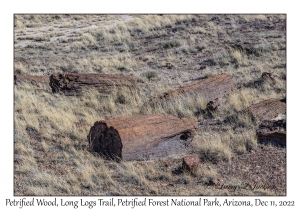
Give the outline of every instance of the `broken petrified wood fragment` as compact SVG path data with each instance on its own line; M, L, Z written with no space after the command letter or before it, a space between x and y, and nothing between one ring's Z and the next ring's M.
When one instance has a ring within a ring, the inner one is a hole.
M281 119L283 120L271 121L264 121L260 124L258 130L257 128L257 132L258 140L263 142L264 141L271 141L284 145L286 144L286 123L285 119Z
M188 155L190 156L185 156L183 159L182 166L183 170L184 170L190 173L196 173L199 167L200 160L198 156L196 155Z
M45 84L49 84L49 77L47 76L41 76L25 75L14 75L14 81L15 85L17 85L21 83L26 83L36 85Z
M58 92L60 91L69 96L78 95L82 93L83 88L91 87L96 88L100 92L107 93L111 93L115 88L118 89L122 88L137 89L137 86L135 81L132 77L128 76L117 75L101 74L85 74L69 73L64 74L54 74L50 76L50 85L53 92Z
M190 152L193 148L191 144L197 124L194 119L186 118L181 119L174 116L153 114L155 115L135 116L128 116L113 118L102 121L97 121L91 129L88 135L90 149L109 159L138 160L156 159L168 156L168 155L183 154Z
M262 101L249 107L248 109L253 116L258 120L261 122L265 120L269 120L276 117L280 114L284 114L286 111L286 103L279 101L281 100L273 99L268 99L263 101Z
M216 75L199 81L195 83L173 90L161 95L159 95L151 99L150 98L149 104L152 104L165 100L167 101L175 98L179 96L189 96L200 97L206 100L207 102L212 101L218 98L222 98L227 95L234 89L235 89L235 84L233 78L229 75L224 73L222 74Z
M216 98L215 100L211 101L207 104L207 109L211 111L217 110L220 105L226 102L226 99L224 98Z
M276 142L280 144L285 145L286 139L286 103L276 99L268 99L255 104L248 108L249 112L260 122L259 127L256 132L259 141L271 141Z

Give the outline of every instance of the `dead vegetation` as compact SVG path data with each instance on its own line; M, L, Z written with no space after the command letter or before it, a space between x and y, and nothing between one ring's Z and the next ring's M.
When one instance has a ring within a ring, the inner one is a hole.
M282 100L286 97L286 15L78 15L20 15L15 15L14 32L14 70L16 84L14 88L14 195L285 195L285 175L285 148L274 145L263 145L257 142L257 129L260 125L246 109L252 105L270 98ZM181 169L182 159L175 156L158 160L112 162L89 151L87 135L94 123L112 117L143 115L146 114L168 114L180 118L189 117L199 122L193 142L198 146L193 153L200 157L200 166L197 173L190 174ZM36 82L35 76L46 76L69 73L100 74L112 74L132 77L139 89L139 93L133 93L123 88L106 93L100 92L95 88L87 88L77 97L67 97L62 94L54 94L48 83ZM207 109L207 104L216 98L208 99L198 95L181 96L169 101L167 105L156 103L145 107L151 98L182 88L223 73L231 76L236 88L225 97L226 101L215 109ZM229 185L238 185L244 182L252 183L270 181L279 188L262 190L240 189L235 191L210 185L210 180L220 179ZM267 150L267 156L264 163L254 158L253 154L260 158ZM33 76L29 82L21 82L22 78L29 78ZM237 168L229 168L230 163Z

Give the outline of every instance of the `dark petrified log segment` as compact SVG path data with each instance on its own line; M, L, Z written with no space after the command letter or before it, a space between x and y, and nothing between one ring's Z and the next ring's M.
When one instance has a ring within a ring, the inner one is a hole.
M235 87L235 84L231 76L227 74L223 73L223 74L216 75L203 80L201 80L196 83L188 85L161 95L159 95L151 99L150 99L149 103L152 104L157 102L161 100L169 100L176 97L177 96L192 95L196 95L198 97L202 97L202 98L207 100L208 101L213 101L217 99L217 98L221 99L226 95L230 93Z
M137 86L135 81L132 77L128 76L115 75L103 74L86 74L68 73L66 74L54 74L50 76L50 85L53 92L57 92L61 91L66 95L80 95L82 92L82 88L87 87L92 87L98 89L100 92L109 93L115 88L123 87L127 87L137 89Z
M286 140L286 119L285 115L286 111L286 104L280 100L274 99L269 99L260 102L249 107L248 109L252 115L260 122L259 127L256 132L257 132L257 136L259 141L264 142L275 142L285 146Z
M268 99L263 101L262 101L249 107L248 109L256 119L260 121L260 122L266 120L270 120L273 118L277 117L278 115L286 112L286 103L279 101L281 100L273 99Z
M264 141L273 141L282 145L285 145L286 143L286 122L284 118L283 120L271 121L264 121L260 124L258 129L257 130L258 140L263 142Z
M91 129L88 136L90 149L110 159L114 159L118 158L126 160L137 160L156 159L170 155L177 154L184 154L191 151L193 147L191 144L197 124L195 120L188 118L183 118L181 119L174 116L166 115L156 115L136 116L129 116L113 118L102 121L97 121Z
M14 75L14 83L17 85L21 83L29 83L35 85L44 84L48 84L49 82L49 77L45 76L40 76L24 75Z

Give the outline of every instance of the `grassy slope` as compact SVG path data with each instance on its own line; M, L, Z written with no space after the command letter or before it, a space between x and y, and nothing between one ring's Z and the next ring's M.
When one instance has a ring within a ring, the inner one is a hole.
M255 123L242 110L255 102L272 97L280 99L286 96L286 81L276 77L276 82L261 79L262 72L270 72L280 76L286 74L286 51L285 16L275 15L130 15L16 15L15 20L15 74L48 75L59 72L112 73L134 76L141 89L141 96L126 96L126 103L118 103L117 93L109 96L103 95L94 90L87 90L83 96L75 98L52 94L48 86L37 87L29 84L15 87L15 133L14 138L15 156L15 195L120 195L226 195L231 194L244 195L281 194L286 192L240 190L233 192L226 189L217 189L204 185L207 179L219 176L218 162L230 162L233 156L245 154L250 150L256 148ZM167 113L179 116L193 117L203 124L204 129L200 128L196 140L199 145L197 153L202 159L201 168L198 175L193 176L183 173L175 174L181 163L180 158L166 159L161 161L125 162L118 164L102 160L87 151L87 133L95 121L111 116L141 114L146 113ZM151 97L169 90L218 73L227 72L232 75L239 89L228 97L228 103L221 112L209 113L203 110L207 102L199 97L195 100L191 98L174 101L166 106L158 106L153 109L141 109L142 105ZM174 65L170 70L166 66L167 61Z

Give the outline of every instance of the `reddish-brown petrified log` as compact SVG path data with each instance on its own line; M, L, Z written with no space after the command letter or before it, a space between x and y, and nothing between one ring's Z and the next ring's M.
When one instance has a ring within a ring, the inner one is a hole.
M103 74L85 74L69 73L64 74L54 74L50 76L50 85L53 92L57 92L61 91L66 95L80 95L82 92L82 88L87 87L91 87L95 88L101 92L110 93L114 88L127 87L137 89L137 86L135 81L132 77L128 76L115 75Z
M281 100L273 99L268 99L263 101L262 101L249 107L248 109L253 116L258 120L261 122L265 120L270 120L273 118L277 117L278 115L286 112L286 103L279 101Z
M217 99L221 99L228 94L235 88L235 84L234 81L231 76L225 73L217 75L216 75L199 81L195 83L170 91L164 94L159 95L151 99L150 99L149 103L152 104L162 100L166 100L167 101L178 96L193 95L196 97L201 97L209 102L209 101L213 101Z
M188 118L183 118L181 119L174 116L153 114L155 115L133 116L127 116L108 119L104 121L97 121L91 129L88 136L90 148L91 150L100 154L109 159L140 160L155 159L164 157L175 154L185 154L192 150L191 140L192 141L197 124L195 120Z
M49 84L49 77L47 76L40 76L24 75L14 75L14 83L17 85L21 83L29 83L34 85L43 84Z

